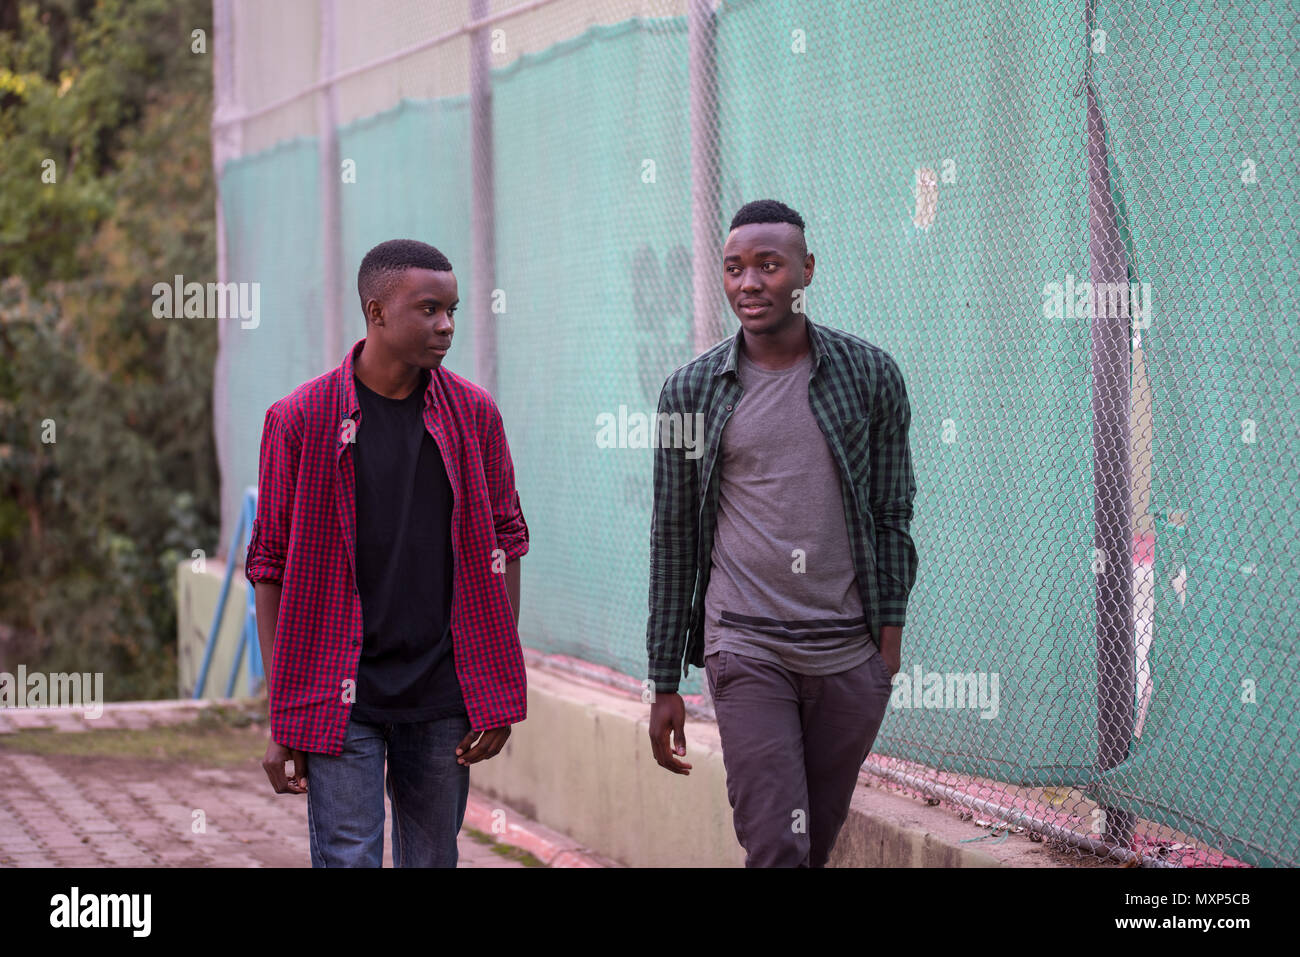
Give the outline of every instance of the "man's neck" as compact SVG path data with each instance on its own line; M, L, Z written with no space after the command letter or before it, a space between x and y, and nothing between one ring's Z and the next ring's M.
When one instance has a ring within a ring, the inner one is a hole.
M370 390L388 398L401 399L408 397L421 383L423 370L419 367L410 365L383 354L367 337L354 363L354 375Z
M772 370L789 368L797 363L810 352L811 345L805 316L796 314L797 321L777 332L764 335L754 335L742 328L741 350L749 360L761 368Z

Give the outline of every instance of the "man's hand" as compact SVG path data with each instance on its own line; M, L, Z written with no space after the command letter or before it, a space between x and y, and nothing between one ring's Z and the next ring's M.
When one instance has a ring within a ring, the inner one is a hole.
M675 773L688 775L692 765L678 760L677 755L686 755L686 742L684 734L685 710L683 698L677 693L657 694L651 709L649 732L653 755L659 765Z
M889 669L891 676L896 675L901 667L901 644L902 626L882 626L880 633L880 652Z
M468 765L493 757L500 752L511 733L511 727L507 726L483 731L480 738L480 732L472 730L463 738L456 750L458 764ZM477 736L478 744L472 744Z
M308 784L306 752L291 750L270 739L262 765L276 793L290 793L299 794L306 793ZM294 767L293 775L286 776L285 763L292 760Z

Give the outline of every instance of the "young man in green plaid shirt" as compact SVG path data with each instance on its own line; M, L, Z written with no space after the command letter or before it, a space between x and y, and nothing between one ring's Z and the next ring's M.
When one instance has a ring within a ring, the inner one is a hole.
M917 572L917 554L909 533L915 485L908 442L910 407L899 367L885 351L855 336L811 322L802 301L815 269L799 214L780 202L765 200L746 204L734 217L723 251L723 286L741 327L736 334L669 375L657 406L662 434L655 455L647 646L653 691L650 736L655 760L669 771L687 775L684 704L676 689L690 665L705 668L718 722L735 829L750 866L825 866L847 813L858 774L882 721L900 659L907 600ZM703 454L673 442L671 424L699 414L704 422Z

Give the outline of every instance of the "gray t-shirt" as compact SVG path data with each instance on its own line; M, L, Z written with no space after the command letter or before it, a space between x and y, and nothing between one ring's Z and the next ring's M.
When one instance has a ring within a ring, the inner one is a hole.
M737 370L744 392L723 429L720 451L719 505L709 584L705 599L705 656L724 650L779 664L796 673L825 676L856 667L877 653L863 610L846 525L839 470L808 402L811 354L785 370L765 370L740 353Z

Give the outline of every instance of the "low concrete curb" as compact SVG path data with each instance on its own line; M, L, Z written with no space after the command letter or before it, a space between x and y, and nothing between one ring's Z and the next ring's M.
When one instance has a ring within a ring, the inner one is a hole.
M472 789L467 804L464 826L470 827L494 837L497 841L526 851L550 867L563 868L594 868L617 867L618 863L599 857L570 838L527 818L497 800Z
M102 714L98 717L86 716L87 706L0 708L0 734L36 729L75 732L105 730L136 729L186 723L193 720L200 711L213 707L247 708L250 699L167 699L163 700L115 702L101 704Z
M514 728L501 754L473 768L474 787L495 807L517 806L526 818L544 822L572 846L596 849L601 856L628 867L743 867L744 853L735 839L719 736L715 722L688 715L686 734L690 776L669 774L651 758L648 733L649 707L629 688L609 687L570 670L555 671L534 658L528 666L528 718ZM1007 834L981 825L980 821L898 791L863 773L829 865L833 867L1072 867L1082 863L1020 833Z

